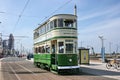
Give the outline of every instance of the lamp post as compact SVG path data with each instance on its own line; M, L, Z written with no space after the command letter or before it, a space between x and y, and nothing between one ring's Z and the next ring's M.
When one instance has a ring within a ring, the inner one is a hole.
M105 61L105 49L104 44L104 40L103 36L99 36L100 39L102 44L101 50L102 60L103 64Z

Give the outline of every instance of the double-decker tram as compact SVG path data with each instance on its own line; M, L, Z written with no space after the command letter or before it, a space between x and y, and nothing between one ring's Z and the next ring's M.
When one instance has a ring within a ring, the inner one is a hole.
M55 15L50 18L34 30L34 64L42 68L46 68L52 71L55 71L59 73L64 72L78 72L79 70L78 60L77 51L77 16L72 14L58 14L56 15Z

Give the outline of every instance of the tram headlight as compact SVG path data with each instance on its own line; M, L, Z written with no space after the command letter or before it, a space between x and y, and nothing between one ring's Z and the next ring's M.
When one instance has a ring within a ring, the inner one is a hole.
M69 62L72 62L72 59L69 59Z

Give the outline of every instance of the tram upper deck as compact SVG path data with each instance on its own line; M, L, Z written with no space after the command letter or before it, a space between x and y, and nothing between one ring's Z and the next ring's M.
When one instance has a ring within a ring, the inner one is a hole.
M34 43L37 43L51 38L64 37L78 38L77 37L77 16L72 14L59 14L55 15L50 18L42 24L35 29L34 32Z
M34 39L38 38L39 36L45 34L47 32L57 29L72 29L76 30L77 28L77 16L76 15L68 14L57 14L59 15L55 15L50 18L38 27L34 30Z

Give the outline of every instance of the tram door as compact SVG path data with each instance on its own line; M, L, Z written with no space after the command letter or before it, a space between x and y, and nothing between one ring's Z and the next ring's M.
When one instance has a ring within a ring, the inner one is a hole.
M57 49L57 40L53 40L52 42L51 40L51 47L52 59L52 64L56 64L56 56L55 56L57 52L56 47Z

